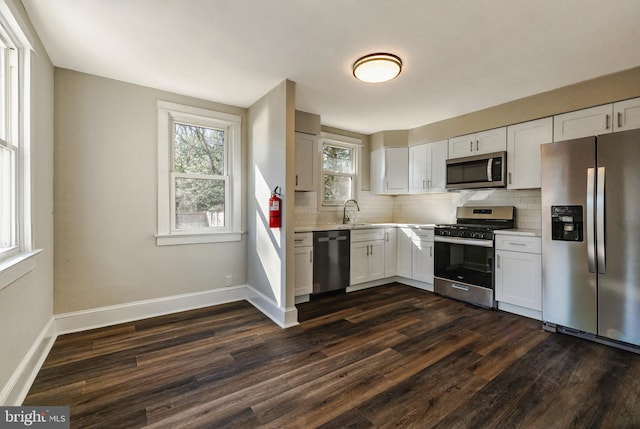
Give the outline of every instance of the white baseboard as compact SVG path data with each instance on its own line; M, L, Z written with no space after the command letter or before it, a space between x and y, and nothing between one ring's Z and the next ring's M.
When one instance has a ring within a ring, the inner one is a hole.
M395 282L410 286L428 291L433 292L434 290L433 284L427 283L421 281L413 280L408 278L397 276L386 278L363 283L347 287L346 292L352 292L388 284Z
M251 296L247 298L247 301L268 317L282 328L286 328L298 325L297 316L297 307L292 307L284 308L280 307L272 300L255 289L249 286L248 288L252 291Z
M542 320L542 315L541 311L534 310L527 308L502 302L498 302L498 309L504 311L530 318L537 320Z
M159 298L91 309L55 315L56 323L56 330L58 335L76 332L144 319L152 317L237 301L248 299L255 294L255 290L247 285L228 287L205 291Z
M24 400L46 358L54 343L57 336L55 330L55 320L52 316L51 318L18 366L6 384L0 392L0 403L4 406L20 406Z

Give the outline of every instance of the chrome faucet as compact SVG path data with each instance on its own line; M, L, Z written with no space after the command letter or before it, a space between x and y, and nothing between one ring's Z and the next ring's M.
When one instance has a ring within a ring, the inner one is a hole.
M345 201L343 209L343 219L342 223L344 224L348 224L350 221L350 217L346 214L347 203L351 202L355 203L356 206L358 211L360 211L359 205L358 205L357 201L353 199L350 199Z

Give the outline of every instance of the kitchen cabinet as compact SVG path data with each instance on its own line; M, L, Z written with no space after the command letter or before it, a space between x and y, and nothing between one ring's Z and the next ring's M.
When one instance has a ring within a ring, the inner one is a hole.
M412 229L408 227L404 227L400 228L397 228L397 275L403 277L408 278L412 278Z
M384 235L385 238L384 249L385 260L384 267L385 274L384 277L391 277L396 276L398 271L397 244L397 228L393 227L388 227L390 228L385 228Z
M448 158L450 159L478 155L496 152L505 151L507 146L507 138L506 127L503 127L452 138L448 139Z
M602 105L554 116L554 141L561 141L565 140L598 135L614 132L640 128L640 97L628 100L622 101L611 104Z
M409 193L416 193L441 192L445 191L446 177L446 162L448 151L448 140L441 141L409 147Z
M313 281L313 236L311 232L307 233L294 233L294 250L295 260L294 264L295 276L295 296L307 295L312 293Z
M495 239L496 256L495 261L495 295L499 308L526 316L541 319L542 301L541 272L541 237L534 237L496 234Z
M398 261L398 276L426 283L433 284L434 268L433 250L434 250L434 229L403 227L398 229L397 245L398 249L397 255Z
M408 193L408 157L409 147L385 147L387 148L378 149L371 152L370 176L372 193L379 194L404 194Z
M507 189L518 189L541 188L540 175L540 168L541 164L540 147L541 144L549 143L553 141L553 117L549 117L541 119L514 125L507 127L507 167L508 171L507 180Z
M316 191L316 182L318 165L317 158L317 152L318 136L297 132L295 134L295 191Z
M385 277L385 231L382 227L373 229L351 230L351 236L350 259L350 285L353 285L383 278Z
M434 261L433 257L434 243L434 230L414 229L414 235L412 239L412 279L428 283L433 284L434 280Z

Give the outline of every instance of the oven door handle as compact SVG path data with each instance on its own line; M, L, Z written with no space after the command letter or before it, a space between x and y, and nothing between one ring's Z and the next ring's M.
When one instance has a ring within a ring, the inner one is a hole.
M493 240L472 239L464 238L451 237L435 236L434 239L435 242L442 242L463 245L467 245L483 247L491 248L495 246L493 246Z

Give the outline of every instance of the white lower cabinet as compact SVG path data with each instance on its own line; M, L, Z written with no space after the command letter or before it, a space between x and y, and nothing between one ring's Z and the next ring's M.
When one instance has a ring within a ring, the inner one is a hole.
M297 233L294 235L295 275L295 296L307 295L312 293L313 283L313 260L312 233Z
M500 309L541 320L542 302L541 271L541 241L540 237L505 235L496 234L495 281L495 297Z
M351 230L351 236L350 259L350 285L354 285L374 280L385 278L385 229L380 228L378 229Z
M385 257L384 269L385 273L385 277L391 277L396 276L398 271L397 244L397 228L393 227L385 228L385 247L384 251Z
M398 276L399 276L426 283L433 284L434 270L434 261L433 257L434 243L434 229L413 228L407 227L405 228L398 228L398 235L397 242L398 250L397 254L398 264Z

